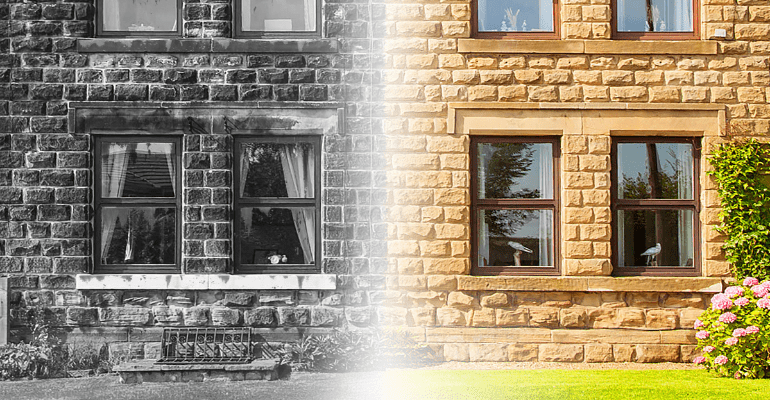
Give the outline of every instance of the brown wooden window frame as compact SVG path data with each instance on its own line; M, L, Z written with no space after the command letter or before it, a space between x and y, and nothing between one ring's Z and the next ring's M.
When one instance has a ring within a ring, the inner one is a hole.
M480 32L478 24L478 0L472 0L471 5L471 37L479 39L516 39L539 40L546 40L550 39L555 40L560 39L560 25L561 25L558 0L552 0L553 6L553 32Z
M182 247L182 190L182 144L181 135L94 135L94 247L93 251L94 267L93 274L115 274L130 273L153 274L170 274L180 273L181 269ZM101 264L101 252L102 210L104 206L123 208L136 207L166 207L175 209L176 227L175 244L175 259L174 264ZM102 171L102 143L141 143L143 142L160 143L173 143L175 153L173 158L176 163L175 175L176 187L175 197L163 197L107 198L102 197L101 175Z
M613 275L618 276L701 276L700 223L700 161L701 153L700 138L694 137L640 137L628 136L626 137L613 137L611 155L611 197L612 227L611 248L612 246ZM618 218L616 213L620 210L690 210L693 214L693 266L668 267L620 267L619 252ZM693 199L618 199L618 143L645 143L649 144L668 143L680 143L691 144L693 149Z
M321 0L315 0L316 8L316 29L313 31L282 31L278 32L272 31L244 31L242 21L242 0L234 0L232 5L233 9L233 30L235 38L320 38L322 30L322 4Z
M696 40L700 38L700 0L693 0L693 8L692 12L693 24L691 32L640 32L618 31L618 9L617 0L611 0L612 16L611 26L613 39L644 40Z
M104 14L104 0L96 0L96 18L95 25L97 37L114 37L118 38L123 37L158 38L177 37L181 37L183 32L183 0L176 0L177 6L177 17L176 31L105 31L103 24L105 15Z
M560 274L560 200L560 161L561 157L560 142L560 137L556 136L471 136L470 146L471 190L471 274L476 275L540 275L547 276ZM545 267L486 266L478 266L478 244L480 225L478 214L479 210L553 210L553 216L553 250L553 265ZM550 143L552 147L553 161L552 167L553 177L553 199L479 199L478 192L478 158L477 145L483 143Z
M235 272L239 274L297 274L320 273L322 257L321 252L321 150L323 136L313 131L303 132L295 131L290 134L278 134L274 132L240 131L233 131L233 157L234 174L233 197L233 241L235 268ZM245 264L241 262L241 248L239 234L241 230L240 216L240 209L244 207L267 207L314 207L316 220L315 233L315 251L314 264ZM315 182L313 198L242 197L239 188L242 177L240 176L241 146L245 143L255 143L253 142L274 143L309 142L314 144L315 166L314 176Z

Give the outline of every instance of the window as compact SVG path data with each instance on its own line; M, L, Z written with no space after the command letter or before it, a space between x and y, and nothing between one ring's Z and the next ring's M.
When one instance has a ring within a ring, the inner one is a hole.
M558 1L554 0L475 0L473 10L475 14L473 18L473 36L481 38L497 38L514 37L534 39L559 39L558 24L553 22L558 20Z
M236 37L283 36L317 36L320 32L320 0L235 0L235 24Z
M653 138L613 138L613 181L612 200L613 204L615 272L622 275L656 274L660 275L671 274L684 275L697 273L699 266L698 225L698 195L699 139Z
M181 36L182 17L181 19L182 0L97 0L97 36L149 36L153 37L174 36Z
M297 273L318 272L320 268L320 193L320 156L321 136L238 136L235 140L235 182L239 185L235 189L235 252L238 273Z
M480 275L507 274L558 274L557 256L558 196L559 190L557 177L559 153L558 139L535 137L518 138L488 137L472 137L471 145L472 185L473 272Z
M613 38L644 39L698 39L698 12L699 6L697 0L613 0L613 8L615 15L613 29Z
M170 273L179 272L180 258L181 207L180 140L176 138L152 138L117 136L97 136L95 140L95 257L95 272L100 273Z

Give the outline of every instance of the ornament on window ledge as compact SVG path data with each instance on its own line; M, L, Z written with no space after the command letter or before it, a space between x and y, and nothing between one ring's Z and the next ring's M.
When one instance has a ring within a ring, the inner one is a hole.
M505 10L506 17L510 25L506 30L509 31L518 31L517 25L518 25L517 19L521 9L517 9L515 15L510 7ZM505 26L505 20L504 18L503 23Z
M275 254L268 257L268 259L271 264L277 264L282 263L280 262L286 263L288 259L287 259L286 255L283 255Z

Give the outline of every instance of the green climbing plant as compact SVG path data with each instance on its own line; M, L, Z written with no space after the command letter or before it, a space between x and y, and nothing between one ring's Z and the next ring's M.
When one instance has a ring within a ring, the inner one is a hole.
M713 168L709 173L717 183L722 209L720 215L722 222L717 230L726 235L727 239L723 247L727 260L731 263L733 275L739 280L749 276L764 280L770 279L770 188L768 184L770 175L770 145L752 139L747 141L720 145L714 152L711 161Z

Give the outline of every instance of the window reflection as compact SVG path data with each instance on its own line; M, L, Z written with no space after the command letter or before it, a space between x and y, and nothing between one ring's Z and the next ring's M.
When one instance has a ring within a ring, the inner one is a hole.
M693 32L693 7L692 0L616 0L617 28L619 32Z
M693 149L691 144L687 143L618 143L618 173L620 177L618 187L618 199L693 199Z
M480 224L478 256L478 266L553 266L553 210L479 210L478 220Z
M478 198L483 199L489 198L543 199L553 198L553 174L552 170L553 160L552 144L548 143L479 143L478 148Z
M315 155L312 143L246 143L242 145L241 166L241 197L247 197L314 198L315 181Z
M240 224L241 230L238 235L240 242L241 262L247 264L315 264L315 210L310 207L273 208L267 207L247 207L240 210Z
M102 13L103 19L103 31L154 32L158 31L165 32L172 32L177 31L177 8L178 4L177 0L104 0Z
M176 213L174 208L156 207L103 207L101 217L101 254L102 264L171 264L175 263L176 223Z
M478 0L478 32L553 32L553 0Z
M242 0L241 7L242 31L278 32L312 32L316 30L316 0Z
M176 163L173 143L135 143L103 143L101 151L101 162L102 198L151 197L174 197L176 193L176 182L175 178Z
M692 267L694 258L693 221L693 212L689 210L619 210L617 214L619 243L619 259L622 267L636 266L641 267ZM660 244L660 250L656 249L656 244Z

